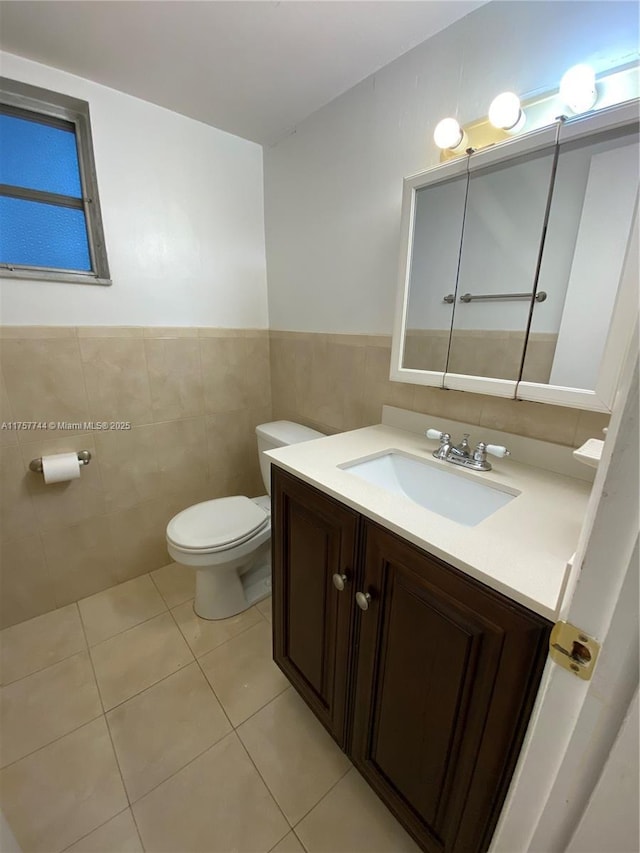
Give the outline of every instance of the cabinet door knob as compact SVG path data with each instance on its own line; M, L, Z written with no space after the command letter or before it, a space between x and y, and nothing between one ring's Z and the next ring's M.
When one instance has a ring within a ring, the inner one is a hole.
M347 574L334 573L332 577L333 584L335 588L339 591L343 591L348 580Z
M371 599L371 595L369 593L357 592L355 597L358 607L363 611L368 610Z

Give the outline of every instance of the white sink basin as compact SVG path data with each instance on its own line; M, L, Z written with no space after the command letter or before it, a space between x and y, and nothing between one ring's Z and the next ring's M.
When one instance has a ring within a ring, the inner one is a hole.
M480 482L477 475L467 473L454 468L449 463L427 460L396 450L388 450L379 455L339 465L343 470L391 493L401 495L429 510L465 526L474 526L514 499L520 492Z

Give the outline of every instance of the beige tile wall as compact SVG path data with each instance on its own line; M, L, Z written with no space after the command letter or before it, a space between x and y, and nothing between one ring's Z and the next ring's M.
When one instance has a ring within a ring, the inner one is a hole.
M0 429L0 516L1 552L0 627L12 625L169 563L164 542L165 525L173 514L197 501L233 493L262 494L254 432L255 424L271 419L268 332L259 330L175 329L124 327L4 327L1 332L0 421L70 422L123 421L133 424L129 431L97 431L88 429L20 430ZM42 476L28 471L29 460L44 454L89 449L94 456L77 481L45 486Z
M131 431L0 429L0 628L20 622L167 564L164 527L172 515L195 502L232 493L255 495L262 492L254 432L255 425L273 418L288 418L329 433L379 423L383 403L574 446L600 433L608 418L595 413L389 382L390 337L384 336L317 334L275 331L117 327L6 327L1 330L0 421L131 421ZM89 448L94 458L76 482L45 486L41 476L27 470L30 459L46 454Z
M453 373L509 379L518 379L524 344L524 331L458 330L453 331L449 352L449 330L407 329L402 366L415 369L438 371L448 370ZM528 337L523 376L525 381L545 383L549 381L557 342L557 334L531 332Z
M273 418L286 418L299 421L327 432L334 432L379 423L383 403L396 406L571 446L578 446L590 437L601 437L601 429L608 424L608 415L524 401L516 401L481 395L399 383L389 381L391 338L386 336L342 335L271 331L270 339Z

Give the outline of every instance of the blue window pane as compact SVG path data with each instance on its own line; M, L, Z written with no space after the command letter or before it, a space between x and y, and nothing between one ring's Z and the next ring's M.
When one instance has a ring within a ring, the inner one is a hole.
M75 132L8 115L0 114L0 183L81 198L81 186Z
M0 263L83 271L91 271L91 266L85 216L82 210L0 196Z

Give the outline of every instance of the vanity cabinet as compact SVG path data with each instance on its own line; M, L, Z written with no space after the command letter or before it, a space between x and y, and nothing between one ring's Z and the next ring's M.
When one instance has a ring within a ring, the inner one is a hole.
M467 851L487 849L513 771L544 664L550 627L547 621L480 584L367 519L363 523L362 589L371 596L368 610L359 614L359 641L353 710L352 761L426 850Z
M350 661L353 597L350 593L356 557L358 514L298 480L278 471L272 483L272 507L274 658L282 670L342 748L346 746L346 716ZM334 584L334 574L345 587L341 594Z
M273 511L274 659L348 755L364 777L425 851L482 851L488 848L517 759L546 659L550 623L273 465ZM342 592L331 584L334 572L348 576Z

